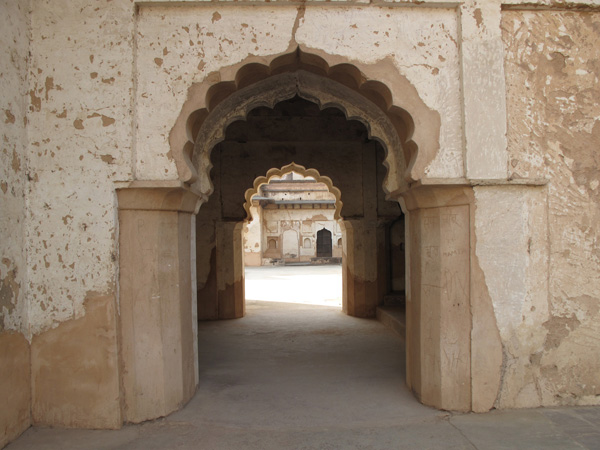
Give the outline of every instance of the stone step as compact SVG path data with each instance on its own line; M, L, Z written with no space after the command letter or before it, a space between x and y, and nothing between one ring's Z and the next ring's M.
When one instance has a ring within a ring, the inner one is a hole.
M406 329L406 319L404 306L379 306L376 310L376 317L382 324L396 333L405 341Z

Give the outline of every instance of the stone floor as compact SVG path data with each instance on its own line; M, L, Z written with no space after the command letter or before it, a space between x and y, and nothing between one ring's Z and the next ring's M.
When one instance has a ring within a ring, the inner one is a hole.
M406 387L404 381L404 352L401 338L377 321L352 318L341 313L339 307L248 301L246 318L240 320L201 323L199 331L200 353L200 383L197 394L184 409L165 418L139 425L131 425L117 431L75 430L32 428L6 448L10 450L31 449L219 449L494 449L600 449L600 408L589 407L503 411L480 414L453 414L432 409L419 404Z

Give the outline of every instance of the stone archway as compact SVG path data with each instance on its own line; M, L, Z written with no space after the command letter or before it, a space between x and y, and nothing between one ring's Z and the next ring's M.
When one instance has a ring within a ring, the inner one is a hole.
M389 170L383 189L392 197L408 189L408 183L419 179L423 174L427 164L433 160L439 149L440 118L438 113L428 108L408 80L398 74L395 87L403 94L395 97L388 86L368 76L369 68L345 63L335 65L329 55L310 54L298 47L295 52L276 56L266 63L252 60L227 68L212 78L220 81L190 86L188 98L169 136L171 152L176 162L180 180L201 196L206 197L213 191L210 182L210 154L215 145L223 139L226 127L236 120L243 120L249 111L259 106L273 107L275 103L297 96L313 102L324 108L332 106L341 109L349 120L359 120L368 128L370 137L380 142L386 151L385 167Z
M198 381L195 321L196 300L192 289L194 256L190 252L190 242L194 242L194 213L212 192L210 151L223 138L225 130L233 121L245 118L249 111L258 106L272 107L275 103L298 96L315 103L321 108L332 106L342 111L347 119L358 120L366 126L370 136L384 147L387 172L384 187L388 198L400 201L407 216L407 382L422 402L441 409L483 411L492 408L500 380L501 347L497 336L483 334L484 323L495 324L491 306L486 303L481 273L477 266L472 228L473 190L469 185L427 186L420 182L426 167L438 151L439 115L426 107L412 87L406 88L404 99L381 83L370 80L354 66L347 64L331 66L323 59L298 52L271 59L270 64L242 65L218 83L194 87L170 136L171 149L176 160L180 179L176 182L135 182L119 190L122 357L123 399L126 420L134 422L160 417L178 408L190 398ZM366 235L363 225L349 222L346 226L347 240L364 241ZM359 247L346 249L358 266L368 266ZM163 374L148 381L142 376L149 371ZM361 294L365 283L357 282L353 292ZM145 287L140 293L135 289L140 285ZM405 101L404 109L396 104Z
M335 198L335 207L334 218L337 220L341 218L341 212L343 205L340 189L336 187L328 176L322 175L315 168L306 168L293 162L281 168L273 168L268 171L265 176L260 176L255 179L252 187L246 190L244 195L245 201L243 206L248 220L252 220L251 209L251 200L259 191L260 187L275 178L280 178L289 173L294 172L306 177L312 177L318 182L325 184L330 192Z

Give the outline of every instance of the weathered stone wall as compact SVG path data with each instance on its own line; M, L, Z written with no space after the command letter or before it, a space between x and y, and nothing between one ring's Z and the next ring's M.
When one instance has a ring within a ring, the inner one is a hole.
M502 10L498 1L468 1L455 8L436 0L417 6L394 2L384 5L205 4L130 1L38 0L29 14L27 2L2 0L0 23L0 237L0 340L3 368L14 367L21 380L28 378L29 344L13 332L23 333L33 346L34 420L40 423L75 426L119 426L121 419L118 403L117 330L118 221L115 182L137 180L177 180L178 175L168 137L195 82L205 87L232 76L232 66L247 60L267 64L277 55L293 52L299 47L334 64L351 63L369 77L388 86L394 100L413 93L439 118L439 148L420 170L425 180L505 179L549 177L548 187L475 187L474 239L481 268L503 343L502 383L495 406L502 407L598 402L599 258L597 253L599 188L597 149L600 140L597 36L600 22L597 11L558 11L564 2L532 0L546 7L543 11ZM13 399L16 408L4 437L28 424L28 396ZM88 354L89 336L101 336L102 349ZM269 168L289 163L289 157L251 175L245 189ZM334 183L347 195L352 192L352 181L341 178ZM351 215L361 216L363 206L344 201ZM103 382L104 396L88 380L90 374ZM209 267L210 253L199 256L199 267ZM505 138L506 99L508 106L508 164ZM79 406L84 399L94 400L94 411ZM1 382L2 392L10 392L16 384ZM57 372L62 355L71 362ZM580 2L598 8L598 0L584 0ZM67 348L61 344L65 338L74 344ZM504 3L518 5L522 0L508 0ZM417 122L416 131L429 125ZM77 370L85 361L86 371Z
M502 19L508 106L509 177L513 179L545 177L551 180L544 191L518 192L513 196L504 192L486 193L498 199L498 210L507 214L502 220L507 226L528 228L522 238L502 243L506 251L518 245L532 254L530 262L516 262L514 274L507 273L507 281L517 303L494 305L504 344L504 382L498 406L524 406L576 404L597 404L600 397L600 256L598 248L600 237L600 91L599 12L555 11L506 11ZM529 286L520 285L517 266L529 273Z
M188 91L192 84L205 80L215 83L232 75L225 69L247 59L264 63L275 55L293 52L301 44L306 51L330 55L338 62L361 62L359 68L371 66L371 76L387 85L398 98L405 97L407 89L415 89L428 107L438 112L441 118L440 152L424 171L430 177L454 177L463 175L457 15L453 8L399 8L351 6L324 7L318 4L299 7L290 5L208 5L196 4L171 6L166 4L154 5L146 3L139 10L136 63L138 77L137 90L137 173L142 178L172 179L177 177L168 142L169 133L187 96L195 94ZM398 73L409 80L409 86L398 82Z
M133 9L127 1L109 2L100 7L92 2L81 0L77 1L37 1L32 12L32 35L29 104L29 176L31 180L29 202L32 213L28 226L27 250L29 259L31 296L30 311L31 332L37 334L63 321L83 316L85 299L98 294L115 293L117 249L116 199L113 181L131 179L132 123L132 57Z
M128 1L97 3L81 0L77 1L37 1L32 9L28 104L28 207L31 212L27 225L27 233L29 332L36 336L32 343L32 377L33 381L33 422L57 425L120 427L119 382L115 357L117 350L116 293L118 250L117 239L118 235L116 201L114 181L131 180L132 131L133 49L134 9ZM93 336L103 336L93 344L101 347L90 353L88 345ZM87 309L104 312L84 318ZM95 407L79 407L86 399ZM65 327L58 324L74 319L74 323ZM92 374L100 385L89 383ZM68 339L71 344L66 346L59 344Z
M283 245L283 235L286 230L293 230L297 233L298 243L296 258L300 261L308 261L317 255L317 232L324 227L332 233L332 257L341 257L342 249L336 244L342 236L342 231L339 225L334 219L334 209L280 209L264 208L263 213L263 226L262 241L263 254L265 258L285 258L289 260L290 256L286 256ZM277 251L272 252L268 250L268 241L271 237L278 241ZM310 246L304 247L304 241L307 237L310 241Z
M0 5L0 91L0 304L0 397L4 400L0 411L0 449L30 425L30 402L31 394L30 371L30 347L25 337L28 333L27 288L27 259L24 249L27 212L26 198L27 184L27 72L30 28L29 23L29 1L17 2L2 0Z
M252 220L245 223L243 229L244 257L244 262L245 266L260 266L262 263L262 249L261 245L262 225L262 209L257 205L251 205L249 214L250 214Z
M138 9L128 1L114 1L99 5L85 0L37 2L32 12L31 59L27 96L18 96L23 108L27 105L29 142L28 170L31 219L26 226L28 238L24 248L29 256L30 294L30 334L40 333L64 321L84 316L86 299L115 292L118 250L114 182L137 179L177 179L167 138L192 83L212 77L211 73L253 55L269 56L293 50L299 43L309 49L368 64L388 59L399 73L408 78L429 107L442 116L441 153L427 170L428 176L460 176L462 169L459 78L456 15L452 9L361 7L323 8L317 5L299 9L294 6L177 6L144 4ZM393 72L380 70L381 81L393 83ZM25 167L25 158L16 154L15 166ZM24 121L11 109L16 128ZM342 35L345 39L323 40L323 35ZM12 233L22 233L25 228L11 225ZM12 149L6 163L3 167L13 166ZM339 28L335 33L322 33L333 25ZM10 91L23 93L24 84Z
M27 2L19 3L2 0L0 47L0 105L1 113L0 128L2 135L0 146L0 230L2 237L0 241L0 254L2 258L0 262L0 331L11 330L27 333L26 282L26 258L24 250L26 214L27 140L27 108L28 104L26 95L29 42L29 7Z

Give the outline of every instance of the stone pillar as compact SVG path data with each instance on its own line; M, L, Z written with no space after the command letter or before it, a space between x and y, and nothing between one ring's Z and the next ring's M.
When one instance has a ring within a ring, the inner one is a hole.
M197 339L196 322L196 308L193 292L193 233L195 214L199 206L199 198L190 191L178 186L153 185L147 182L133 182L128 187L117 190L119 205L119 237L121 345L121 365L124 421L135 423L164 416L178 409L192 397L197 385L197 349L194 344Z
M388 251L391 245L389 241L387 220L383 219L378 219L378 223L376 232L377 248L376 246L377 256L377 305L382 305L385 297L390 291L391 285L391 263L390 259L391 255Z
M377 307L379 303L378 290L377 222L363 219L350 219L343 221L346 232L346 241L344 247L345 254L343 258L343 270L342 274L344 287L343 296L343 310L346 314L357 317L375 317Z
M244 270L244 254L242 234L243 228L243 222L234 222L223 221L217 222L216 231L216 275L218 314L218 319L232 319L244 317L245 311Z
M202 269L204 273L202 288L198 290L198 320L213 320L242 318L245 313L244 268L243 229L243 222L227 221L207 221L198 230L205 235L198 240L198 256L206 267ZM205 255L200 252L211 253Z
M470 203L469 188L442 188L422 187L410 191L405 196L409 222L410 280L406 306L407 325L406 336L407 364L407 382L423 403L440 409L464 411L471 411L471 334L470 275Z

